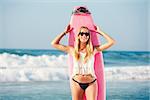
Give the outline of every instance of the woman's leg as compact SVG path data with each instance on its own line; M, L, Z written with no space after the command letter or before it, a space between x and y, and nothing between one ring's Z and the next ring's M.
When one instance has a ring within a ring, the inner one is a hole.
M93 82L95 83L88 84L90 85L86 88L85 92L87 100L97 100L97 89L98 89L97 85L97 81Z
M82 100L84 92L84 90L80 87L78 83L72 80L71 81L71 90L72 96L72 100Z

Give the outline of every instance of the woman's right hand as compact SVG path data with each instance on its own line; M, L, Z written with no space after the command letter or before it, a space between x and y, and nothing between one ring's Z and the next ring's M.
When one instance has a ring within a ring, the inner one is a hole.
M70 25L70 23L65 29L64 33L66 34L70 32L72 29Z

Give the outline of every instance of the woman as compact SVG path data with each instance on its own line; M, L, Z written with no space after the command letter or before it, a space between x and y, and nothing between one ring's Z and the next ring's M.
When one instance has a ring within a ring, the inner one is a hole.
M112 46L115 42L115 40L113 39L108 35L100 30L98 26L96 28L97 33L103 36L107 41L108 42L104 44L96 47L93 47L91 41L90 41L91 39L90 32L88 28L84 26L81 27L77 36L75 40L76 44L74 47L70 46L63 45L59 43L63 36L70 32L71 30L70 25L68 25L65 30L64 32L63 32L59 35L51 42L52 46L60 50L70 54L73 56L73 62L74 66L73 69L73 73L71 77L72 78L71 83L71 87L72 99L75 100L82 100L84 92L86 92L85 93L87 100L96 100L97 95L96 93L97 85L96 76L94 70L94 56L96 52L102 51Z

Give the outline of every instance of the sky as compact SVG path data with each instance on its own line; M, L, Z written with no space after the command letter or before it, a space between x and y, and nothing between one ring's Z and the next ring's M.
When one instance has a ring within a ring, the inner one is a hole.
M71 16L72 11L75 6L86 6L91 11L94 22L97 25L107 34L113 38L117 42L107 50L122 51L150 51L148 44L150 44L149 38L150 38L149 32L150 26L150 20L148 19L150 15L150 9L148 0L79 0L81 1L73 0L16 0L0 0L0 48L19 49L54 49L50 44L53 39L62 32L63 32L65 27L69 24ZM63 44L68 45L68 36L65 36L60 43ZM100 36L99 39L101 42L103 44L107 42L105 38Z

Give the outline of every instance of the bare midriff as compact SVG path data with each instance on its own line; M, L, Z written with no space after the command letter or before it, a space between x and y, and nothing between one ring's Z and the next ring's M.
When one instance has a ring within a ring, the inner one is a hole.
M85 75L80 74L76 74L73 78L79 82L83 83L87 83L92 82L95 78L90 74L83 74Z

